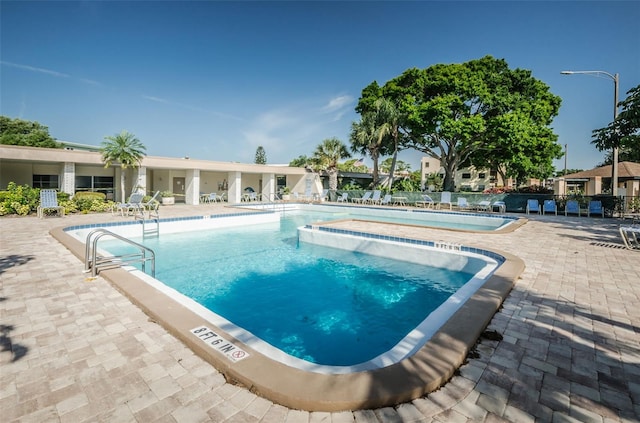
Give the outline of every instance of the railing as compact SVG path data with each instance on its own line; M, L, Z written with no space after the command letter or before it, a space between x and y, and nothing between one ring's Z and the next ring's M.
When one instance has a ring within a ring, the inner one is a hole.
M146 262L151 261L151 276L155 278L155 253L149 248L103 228L92 230L87 236L85 246L85 273L90 271L94 278L100 270L108 268L120 267L137 263L141 263L142 271L146 273ZM139 250L137 253L107 256L98 256L97 251L98 240L105 236L110 236L135 247Z

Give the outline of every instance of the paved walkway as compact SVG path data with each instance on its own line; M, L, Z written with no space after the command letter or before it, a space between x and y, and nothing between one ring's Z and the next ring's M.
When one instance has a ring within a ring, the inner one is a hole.
M442 389L409 403L382 409L335 413L293 411L256 396L240 386L229 385L219 373L156 324L101 277L91 281L82 273L83 265L47 233L51 227L121 219L104 215L70 215L63 218L0 217L0 420L27 422L281 422L286 423L327 422L530 422L640 422L640 253L623 249L617 230L618 220L610 219L537 216L513 233L500 235L468 234L437 230L403 229L415 236L502 249L523 258L527 268L489 327L502 335L502 340L481 339L474 355ZM221 205L162 207L162 216L209 214Z

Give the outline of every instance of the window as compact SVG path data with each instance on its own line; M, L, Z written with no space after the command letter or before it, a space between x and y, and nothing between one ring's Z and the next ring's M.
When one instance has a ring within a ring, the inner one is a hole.
M114 178L110 176L75 176L75 191L93 191L102 192L107 194L113 191L114 185Z
M93 179L93 189L113 188L114 186L113 181L113 177L98 176L94 176Z
M92 187L92 177L90 176L76 176L75 179L75 190L78 191L90 191Z
M33 175L32 182L32 188L51 189L58 189L59 187L58 179L58 175Z
M481 179L485 179L486 178L486 174L484 173L479 173L478 177Z
M462 179L469 179L471 178L471 174L469 173L462 173Z

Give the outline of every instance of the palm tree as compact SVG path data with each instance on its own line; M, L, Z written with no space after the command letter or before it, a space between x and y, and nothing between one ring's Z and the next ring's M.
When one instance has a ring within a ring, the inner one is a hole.
M367 112L362 115L360 122L353 122L350 135L351 149L354 153L368 154L373 161L372 182L373 187L377 186L379 177L379 158L384 149L382 142L383 139L380 137L376 127L376 117L374 113Z
M402 115L395 103L387 98L381 97L374 102L377 118L377 128L379 139L387 141L389 151L393 151L392 161L389 171L388 186L390 190L393 182L397 159L398 152L400 151L400 144L402 135L400 131L400 127Z
M102 159L107 167L111 166L114 162L118 162L122 168L120 182L122 201L125 201L125 170L129 167L135 168L139 167L141 162L145 155L146 148L135 135L123 130L120 134L104 137L108 141L103 141L101 148Z
M338 180L337 181L338 167L338 161L342 159L351 157L351 156L345 144L335 137L333 138L325 139L321 144L317 146L313 154L313 163L316 170L325 170L329 176L329 189L333 191L337 190Z

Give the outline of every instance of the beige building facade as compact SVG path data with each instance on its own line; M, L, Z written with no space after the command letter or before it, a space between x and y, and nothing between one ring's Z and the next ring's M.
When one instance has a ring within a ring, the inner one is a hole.
M459 169L455 172L454 183L457 191L471 191L480 192L493 187L502 186L512 187L512 182L510 178L505 183L497 172L484 169L477 169L472 166ZM439 160L431 157L426 156L421 158L421 183L425 190L434 190L427 183L428 175L434 172L440 174L444 179L444 170Z
M240 202L246 190L252 190L260 194L262 199L271 200L286 186L293 192L304 194L319 194L322 190L322 183L318 174L303 168L200 160L149 156L144 157L139 168L121 169L118 164L105 168L100 152L71 149L56 149L0 145L0 189L5 189L10 182L40 188L51 188L71 194L81 191L93 191L104 192L110 200L123 201L133 192L139 191L151 194L157 191L172 191L179 201L189 204L198 204L202 195L215 192L219 194L224 193L229 202ZM125 193L120 193L120 175L125 171Z

